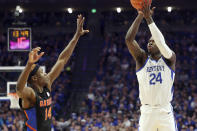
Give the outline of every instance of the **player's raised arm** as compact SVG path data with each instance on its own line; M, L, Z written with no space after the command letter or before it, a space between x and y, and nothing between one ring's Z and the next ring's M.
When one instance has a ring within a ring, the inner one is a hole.
M154 22L152 18L152 16L153 10L150 9L150 5L145 2L145 0L144 0L143 9L142 7L142 12L141 12L146 20L155 43L159 49L161 53L165 58L169 60L173 63L174 63L176 58L175 54L168 46L165 42L164 36L162 34Z
M143 15L140 13L138 13L138 15L135 20L130 27L127 33L125 38L126 44L129 50L129 51L133 57L134 57L135 61L141 61L143 60L145 55L145 51L142 49L140 47L136 41L135 38L139 28L139 24L140 25L143 18Z
M61 53L58 58L57 62L56 63L51 70L48 75L51 83L57 78L63 69L65 65L69 59L72 54L73 51L81 35L82 36L84 34L89 32L89 30L84 30L83 27L84 22L85 18L83 17L81 16L83 15L78 15L77 22L77 28L76 32L74 36L67 46Z
M24 70L22 72L19 77L18 82L17 80L16 91L17 93L20 98L25 98L27 96L31 97L31 90L30 88L26 88L25 85L26 84L31 71L34 64L36 62L43 56L44 52L43 52L39 54L38 55L38 50L39 52L41 48L39 47L35 48L29 53L29 58Z

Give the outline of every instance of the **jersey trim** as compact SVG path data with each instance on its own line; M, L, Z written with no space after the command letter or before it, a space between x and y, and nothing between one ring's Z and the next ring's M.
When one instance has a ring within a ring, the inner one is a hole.
M171 88L171 92L173 95L174 91L174 86L172 86Z
M32 127L26 122L25 125L30 129L33 131L38 131Z
M171 78L173 81L174 77L174 73L171 69Z
M33 131L38 131L36 129L32 127L26 122L25 125L31 129ZM25 110L24 111L25 115L27 119L28 121L29 119L29 118Z
M162 58L164 62L168 67L169 69L173 71L174 74L176 72L168 65L162 55Z
M149 59L149 56L146 60L145 64L140 68L141 69L136 70L136 74L137 73L144 68Z

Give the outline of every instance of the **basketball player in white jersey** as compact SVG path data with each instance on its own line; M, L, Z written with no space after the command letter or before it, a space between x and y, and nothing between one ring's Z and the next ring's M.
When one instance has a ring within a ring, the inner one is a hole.
M171 50L165 42L163 35L153 21L152 16L154 9L150 9L150 6L143 0L143 10L138 11L138 15L128 31L126 37L126 43L131 54L136 62L136 73L139 85L139 95L141 103L141 114L139 122L139 131L177 131L176 123L174 118L173 111L171 104L172 99L173 95L173 85L175 74L175 67L176 57L175 53ZM135 40L135 37L138 30L140 24L144 17L152 35L147 45L148 53L143 50L138 44Z

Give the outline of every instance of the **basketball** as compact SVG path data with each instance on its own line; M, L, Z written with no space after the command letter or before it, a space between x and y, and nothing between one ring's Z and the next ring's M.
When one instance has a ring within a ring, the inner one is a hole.
M130 0L132 6L136 9L138 9L136 10L142 9L142 4L144 0ZM152 2L152 1L153 0L145 0L146 3L147 1L150 6Z

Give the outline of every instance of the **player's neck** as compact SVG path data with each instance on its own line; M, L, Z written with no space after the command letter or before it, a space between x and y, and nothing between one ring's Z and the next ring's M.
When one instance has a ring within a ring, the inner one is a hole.
M150 57L152 59L158 61L161 57L162 56L161 53L156 53L158 54L151 54Z
M35 87L34 88L37 92L42 93L43 91L43 86L41 86L37 84L33 86Z
M37 90L40 94L41 93L43 92L43 87L38 87Z

